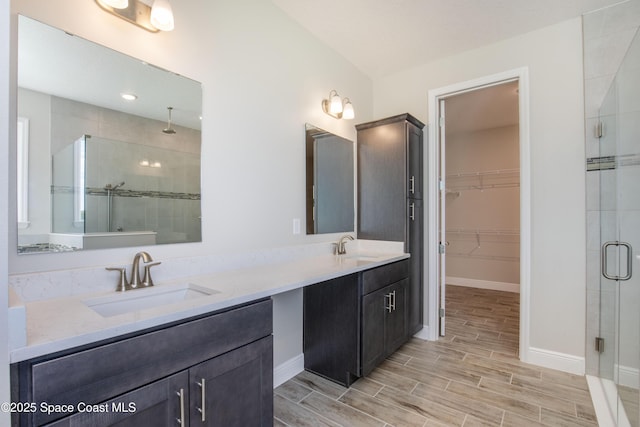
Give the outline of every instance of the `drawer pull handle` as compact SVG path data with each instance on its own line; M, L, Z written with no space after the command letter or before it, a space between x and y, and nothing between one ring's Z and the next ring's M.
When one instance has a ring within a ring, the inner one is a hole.
M413 194L415 193L415 177L413 176L411 176L410 181L410 193Z
M385 303L385 312L386 310L389 314L390 313L393 311L392 304L392 293L389 293L384 295Z
M410 206L410 218L411 220L415 220L415 203L411 203Z
M206 388L205 379L203 378L202 377L201 382L196 382L196 383L201 389L201 408L197 408L197 409L201 414L201 421L204 422L206 421L205 405L206 399Z
M184 394L184 390L182 387L179 392L175 393L179 396L180 402L180 417L177 421L179 425L183 426L185 425L185 421Z

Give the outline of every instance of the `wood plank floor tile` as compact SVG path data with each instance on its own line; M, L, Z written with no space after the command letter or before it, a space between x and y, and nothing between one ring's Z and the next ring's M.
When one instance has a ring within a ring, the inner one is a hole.
M409 426L424 425L426 418L414 411L411 411L404 408L405 401L399 397L407 395L403 393L392 393L392 395L398 397L397 401L382 400L388 395L383 389L376 395L381 397L372 397L355 390L348 390L339 400L339 401L394 426Z
M301 401L300 405L307 409L316 413L344 427L383 427L386 423L350 406L344 404L319 393L315 392Z
M563 427L597 427L597 423L592 422L584 419L575 417L571 417L563 413L557 412L546 408L542 408L541 415L541 419L542 423L552 426Z
M576 417L577 415L575 403L571 401L562 399L558 397L528 389L523 388L516 385L495 381L486 378L482 378L479 388L528 402L541 407L550 409Z
M420 415L428 419L442 424L448 426L461 426L465 418L465 412L461 408L457 409L452 409L435 401L423 399L417 396L390 389L385 387L376 395L380 399L388 402Z
M468 399L476 400L528 418L535 420L540 420L540 406L538 406L522 400L481 389L477 387L452 381L447 388L448 391L458 394Z
M518 364L514 359L513 362L501 361L489 358L468 354L464 360L467 363L480 366L503 370L511 373L538 379L541 379L541 371L532 365Z
M434 402L451 409L459 411L463 408L465 412L490 425L500 425L504 412L505 411L492 405L462 396L453 392L439 390L428 387L420 383L412 393L412 394L423 399Z
M534 420L529 419L507 411L505 414L502 425L502 427L542 427L546 426L546 425Z
M338 425L330 421L318 414L313 412L294 402L292 402L279 395L275 395L274 400L274 417L286 425L293 427L335 427Z
M348 388L330 381L326 379L310 373L306 371L303 371L295 377L292 380L310 389L325 395L331 398L336 399L342 395Z
M367 377L359 378L356 382L351 385L351 388L374 397L384 386L384 385L371 379L371 375Z
M286 398L291 401L295 402L299 402L305 397L310 394L313 390L297 382L293 381L288 381L275 389L274 392L279 395Z

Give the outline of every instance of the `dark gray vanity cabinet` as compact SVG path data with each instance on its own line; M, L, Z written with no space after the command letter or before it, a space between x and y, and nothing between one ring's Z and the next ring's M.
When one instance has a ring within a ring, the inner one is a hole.
M91 411L80 412L46 425L50 427L77 427L86 426L97 427L116 426L120 427L165 426L189 425L189 412L184 410L184 401L188 402L188 372L181 372L113 399L90 407ZM185 424L177 424L178 419Z
M407 293L408 324L407 333L412 335L422 328L423 320L423 271L424 267L423 238L424 229L423 210L424 187L423 178L423 123L408 113L397 116L357 125L358 196L358 238L376 240L401 241L405 243L405 250L411 254L410 278Z
M366 376L381 362L407 341L408 302L408 289L409 261L406 260L362 272L362 287L363 291L362 304L362 356L361 375Z
M359 377L366 375L407 340L407 317L409 260L403 260L306 287L303 293L304 349L305 369L348 387Z
M347 386L354 382L360 375L360 302L361 294L359 282L359 275L356 273L305 287L303 291L303 345L305 369L309 371L330 379Z
M228 309L85 347L12 365L12 399L16 402L56 405L63 409L47 413L40 410L32 413L13 414L12 424L18 426L39 426L54 422L54 426L160 426L191 425L218 426L273 425L273 371L272 304L270 298L257 302Z

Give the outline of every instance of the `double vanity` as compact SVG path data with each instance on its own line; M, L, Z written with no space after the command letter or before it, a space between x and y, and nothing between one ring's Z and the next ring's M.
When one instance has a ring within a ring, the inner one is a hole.
M120 292L111 291L30 302L26 304L27 345L12 351L13 401L32 405L14 416L15 425L110 425L121 422L125 425L271 425L273 414L273 357L272 296L304 287L304 334L305 368L338 382L349 384L358 377L366 374L391 351L407 339L405 304L409 254L402 252L401 245L374 245L375 250L359 250L341 255L313 255L293 261L269 264L158 283L150 288ZM347 245L364 247L364 242L352 242Z

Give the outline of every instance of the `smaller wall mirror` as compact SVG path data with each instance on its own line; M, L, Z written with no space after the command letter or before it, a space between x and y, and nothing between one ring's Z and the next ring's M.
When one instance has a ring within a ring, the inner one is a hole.
M355 230L354 185L354 146L353 142L312 125L306 124L306 214L307 234L313 234L351 232Z

